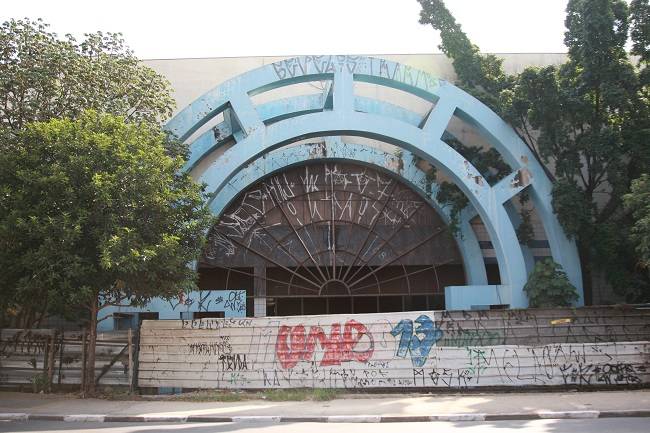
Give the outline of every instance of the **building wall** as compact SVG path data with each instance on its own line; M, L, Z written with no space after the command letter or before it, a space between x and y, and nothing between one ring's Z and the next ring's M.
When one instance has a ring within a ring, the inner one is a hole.
M166 77L170 82L174 91L174 97L177 103L176 112L182 109L204 93L225 81L253 69L284 59L289 57L226 57L222 58L153 59L144 60L143 63ZM457 79L451 61L443 54L411 54L407 55L393 54L379 54L369 56L382 58L411 66L429 73L435 76L453 82ZM504 67L507 73L512 74L519 73L529 66L538 66L557 65L565 62L567 57L564 53L506 53L497 55L504 59Z

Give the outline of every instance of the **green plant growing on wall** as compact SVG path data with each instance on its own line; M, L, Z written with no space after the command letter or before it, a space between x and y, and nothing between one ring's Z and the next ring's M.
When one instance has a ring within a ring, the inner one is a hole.
M424 172L425 178L424 177L425 187L425 193L430 197L433 192L433 186L436 181L436 170L434 166L428 165Z
M473 165L490 184L497 182L506 176L511 172L511 168L503 160L497 151L493 149L485 149L479 146L469 146L465 145L455 137L446 132L441 139L459 153ZM470 203L468 199L461 189L453 183L445 181L441 183L436 197L439 203L445 206L450 206L450 215L451 221L449 227L452 234L457 235L459 231L460 214Z
M520 244L530 246L530 245L534 239L534 231L532 223L532 210L526 206L530 200L530 196L526 191L522 191L519 195L519 202L521 206L520 214L521 218L521 221L516 230L517 237Z
M456 236L459 234L460 226L460 214L463 209L469 205L469 200L466 196L455 184L448 182L442 182L439 187L436 197L439 203L450 206L450 209L449 213L450 217L449 229L452 234Z
M397 160L398 167L397 168L399 173L401 174L404 168L403 154L403 150L399 148L397 148L393 153L395 157Z
M533 308L566 307L570 306L579 299L576 289L569 281L561 266L548 257L536 263L534 268L530 275L524 288L529 300L529 306Z
M31 377L30 381L32 385L32 391L35 393L45 392L48 388L49 382L47 374L43 373L39 373Z

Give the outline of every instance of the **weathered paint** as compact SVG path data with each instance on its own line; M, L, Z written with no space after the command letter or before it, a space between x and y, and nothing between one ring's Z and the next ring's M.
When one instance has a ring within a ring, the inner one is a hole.
M98 332L114 331L115 327L113 313L126 313L159 312L159 319L178 319L186 317L191 317L191 313L198 312L224 312L224 317L246 317L246 290L202 290L185 293L180 293L178 297L170 299L154 298L144 307L138 307L129 305L119 306L111 306L101 309L98 315Z
M454 312L434 311L374 314L190 320L184 321L145 321L142 328L139 359L139 386L160 386L194 388L285 388L308 387L336 388L431 387L460 388L494 386L578 385L583 386L622 385L648 383L650 379L648 312L641 310L601 309L471 311Z
M446 82L410 67L379 59L351 56L309 56L278 62L239 76L206 93L169 122L168 129L185 140L212 118L225 110L230 110L228 117L237 143L220 157L200 178L217 197L226 184L243 167L281 146L307 137L338 135L355 135L379 139L401 147L437 166L461 188L483 220L495 249L502 282L503 302L513 307L526 307L527 301L522 289L527 277L526 262L522 248L518 244L513 224L503 204L524 188L531 188L534 203L542 219L554 259L563 266L572 282L582 295L579 262L575 246L563 233L552 211L550 200L551 183L540 165L510 127L479 101ZM452 115L456 115L476 127L492 144L516 172L492 188L473 166L440 139ZM314 80L333 80L331 111L326 103L330 95L319 99L324 103L320 112L309 109L283 115L276 110L273 117L283 119L267 126L249 97L281 86ZM434 107L417 126L385 114L381 107L375 112L362 113L354 111L358 104L353 91L353 81L361 81L404 90L436 103ZM191 161L198 161L213 148L209 143L196 147ZM448 304L447 309L466 308L470 305ZM524 177L531 183L519 182Z

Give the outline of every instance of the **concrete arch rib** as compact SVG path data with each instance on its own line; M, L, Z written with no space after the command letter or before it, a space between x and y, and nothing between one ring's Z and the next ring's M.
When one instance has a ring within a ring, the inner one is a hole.
M510 223L506 212L492 189L475 168L445 143L416 127L391 119L369 114L354 112L335 111L311 114L281 121L262 130L255 131L239 144L230 149L203 174L201 181L214 186L217 195L238 169L273 150L298 139L332 135L353 135L377 138L405 149L430 162L446 173L463 191L481 216L493 242L498 261L502 284L494 294L492 303L503 303L518 307L527 306L522 289L526 279L525 262L513 227Z
M265 124L279 120L311 113L323 111L327 94L322 95L303 95L286 98L255 106L260 118ZM229 121L225 120L197 137L190 145L190 157L185 165L185 170L192 170L200 160L215 150L232 136L232 128ZM422 121L422 116L396 105L383 101L365 97L355 96L355 111L384 115L403 121L417 127Z
M305 138L329 135L358 135L390 142L404 148L433 163L448 174L466 194L483 219L494 245L503 285L495 290L467 287L455 288L447 297L453 308L465 308L478 303L506 303L515 308L528 305L521 289L526 280L526 267L513 227L503 204L525 187L529 188L544 224L554 258L566 269L572 281L581 290L579 264L575 247L564 235L550 208L550 183L540 166L517 135L500 119L484 105L450 84L410 67L379 59L354 56L309 56L281 61L236 77L202 96L171 120L167 128L185 140L218 113L229 110L239 132L236 145L222 156L205 174L205 178L214 184L218 193L239 166L246 165L261 155L285 144ZM454 113L478 126L516 171L493 187L489 186L474 167L439 139ZM269 126L265 125L249 96L289 84L322 79L333 79L331 91L332 111L314 112L304 110L292 118L285 118L279 112L280 121ZM363 81L406 91L436 103L434 110L417 126L385 116L354 112L359 106L354 94L354 81ZM530 185L521 185L520 180L524 171L531 180Z
M315 143L305 143L286 149L278 149L260 158L238 171L210 204L211 211L216 215L220 215L237 196L249 186L262 179L290 167L316 161L347 161L369 166L376 170L391 173L420 194L449 225L450 221L449 210L436 201L437 185L434 184L427 188L428 181L425 174L413 164L400 168L400 161L411 161L411 155L407 151L400 157L376 148L359 144L344 143L338 139L327 137L325 147L323 142ZM471 285L487 285L487 277L482 254L478 240L468 220L464 219L460 221L459 233L455 237L463 261L467 283ZM213 191L209 184L208 191Z
M473 125L486 137L513 169L526 169L532 179L531 197L542 222L554 260L562 265L573 285L578 288L580 298L577 304L584 305L581 270L577 248L574 241L568 239L555 216L552 206L552 184L541 165L532 153L510 126L497 115L474 97L453 86L449 86L446 90L448 98L452 98L458 104L456 113L459 117Z

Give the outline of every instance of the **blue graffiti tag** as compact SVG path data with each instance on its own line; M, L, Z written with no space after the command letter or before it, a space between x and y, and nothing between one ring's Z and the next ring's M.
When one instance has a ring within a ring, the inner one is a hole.
M417 327L414 331L413 321L409 319L403 319L392 329L391 335L396 336L401 334L396 356L404 358L409 351L410 353L413 366L418 367L422 367L425 363L428 357L431 347L442 337L443 332L435 326L432 320L427 315L420 315L415 321ZM422 338L418 337L418 334L422 334Z

